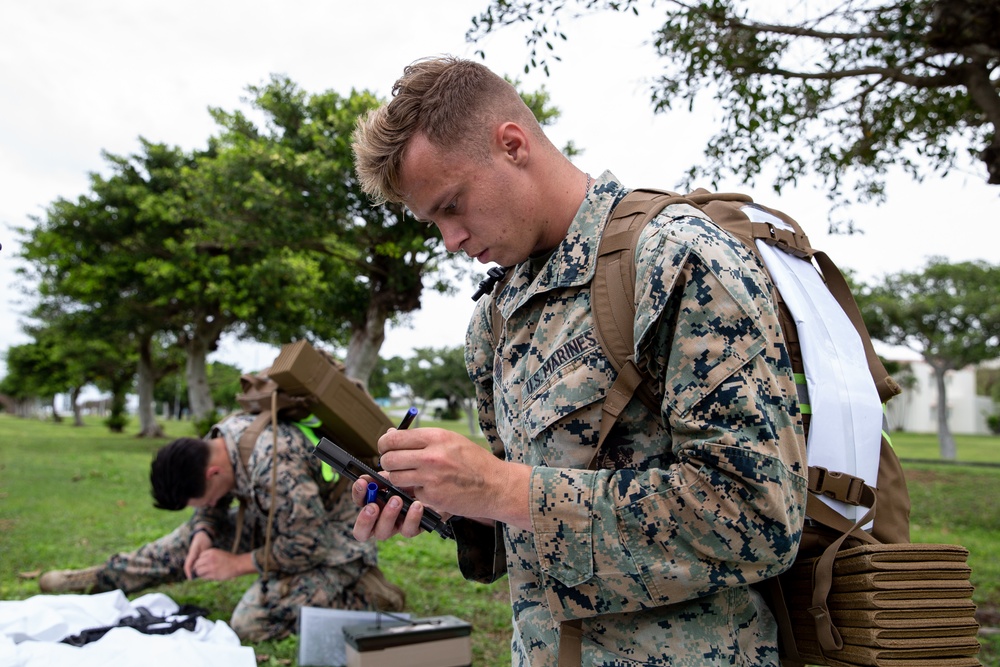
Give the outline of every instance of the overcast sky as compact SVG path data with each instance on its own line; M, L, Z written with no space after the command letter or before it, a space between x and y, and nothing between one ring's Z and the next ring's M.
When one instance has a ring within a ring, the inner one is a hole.
M385 98L404 65L423 56L445 54L473 57L476 47L464 41L472 14L486 6L485 0L368 0L349 2L330 0L87 0L5 0L0 6L0 284L0 351L28 340L20 330L21 315L29 306L13 271L19 246L13 228L27 226L56 198L74 199L88 191L88 173L106 171L101 151L124 155L139 151L138 137L190 149L201 148L216 130L207 108L242 109L246 86L264 83L272 73L287 75L308 92L371 90ZM648 41L655 19L647 12L639 16L600 14L563 25L570 38L548 78L539 72L523 73L527 53L520 31L510 29L485 41L486 64L500 74L521 78L527 91L545 85L563 117L549 133L558 146L571 139L585 151L575 162L594 176L609 168L628 185L675 188L684 170L697 161L718 117L711 105L696 107L694 114L652 115L647 83L659 70ZM853 212L866 234L849 237L826 235L827 200L808 182L776 203L764 184L751 191L734 181L723 186L748 190L757 200L786 210L803 224L815 247L825 249L839 264L868 279L899 270L920 268L929 255L943 255L954 261L981 259L1000 264L1000 188L986 186L979 171L931 179L918 186L902 176L891 181L888 205ZM388 334L382 356L408 356L413 347L461 345L472 305L470 286L455 298L424 296L424 308ZM275 350L229 342L213 357L252 370L270 363Z

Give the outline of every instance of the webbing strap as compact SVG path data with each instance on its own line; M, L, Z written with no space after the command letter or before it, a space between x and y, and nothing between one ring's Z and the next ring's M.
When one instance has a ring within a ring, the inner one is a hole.
M262 410L247 429L242 433L237 445L240 462L249 473L248 463L257 441L270 419L271 410ZM236 519L235 536L230 553L237 554L244 527L246 503L240 498Z
M263 569L265 573L270 570L271 550L272 529L276 503L277 472L278 462L277 452L278 448L278 391L273 391L271 399L272 452L272 463L270 495L270 499L266 524L264 554L265 558Z
M602 407L602 415L598 442L594 455L588 468L594 469L597 453L599 453L613 425L636 392L637 388L643 379L643 375L631 357L622 368L607 394Z
M814 254L810 246L807 238L804 234L795 232L791 230L781 229L768 222L750 222L750 229L752 237L763 241L799 258L808 258Z
M272 429L272 470L270 490L270 501L267 519L265 537L265 560L263 568L264 572L270 571L270 564L271 538L275 505L277 480L278 416L278 390L272 391L270 409L262 411L242 434L237 446L240 461L249 474L248 464L249 459L264 428L270 422ZM235 536L231 551L234 555L238 551L244 527L246 506L244 501L240 500L236 521Z
M828 547L824 551L822 555L813 565L813 589L811 605L807 611L813 618L817 635L817 640L823 652L840 651L844 646L843 639L833 622L827 601L833 582L833 568L835 559L845 540L851 536L859 536L865 534L861 527L865 525L876 515L876 502L874 490L868 487L871 491L871 506L867 513L863 516ZM816 510L816 506L829 507L810 494L807 500L807 515ZM878 542L871 537L870 542ZM832 512L841 518L839 514Z
M582 663L582 622L579 618L567 621L560 622L560 632L558 654L558 667L580 667Z

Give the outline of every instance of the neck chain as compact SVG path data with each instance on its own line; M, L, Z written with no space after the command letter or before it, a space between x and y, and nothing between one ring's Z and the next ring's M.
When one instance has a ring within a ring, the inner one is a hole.
M591 185L591 181L592 183L591 177L589 173L587 173L586 192L588 195Z

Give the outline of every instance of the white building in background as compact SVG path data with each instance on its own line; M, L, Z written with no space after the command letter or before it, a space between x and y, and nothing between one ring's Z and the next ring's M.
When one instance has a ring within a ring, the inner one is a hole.
M990 434L985 418L995 410L991 397L976 395L976 367L969 366L959 370L949 371L945 374L946 405L942 406L939 400L937 386L933 368L921 359L906 358L897 360L907 365L913 379L908 379L902 373L896 377L904 386L903 393L889 401L887 408L890 430L924 433L936 433L939 410L943 409L947 411L949 426L953 434L974 435ZM883 354L883 358L896 361L891 354Z

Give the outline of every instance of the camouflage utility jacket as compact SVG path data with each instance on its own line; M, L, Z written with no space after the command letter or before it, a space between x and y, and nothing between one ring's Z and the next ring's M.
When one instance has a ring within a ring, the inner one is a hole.
M352 532L357 509L351 498L348 484L337 488L335 482L324 479L321 462L312 452L312 448L298 427L279 421L275 502L270 549L270 569L280 574L298 574L314 568L334 567L362 558L371 566L377 559L375 543L361 543L354 539ZM224 498L213 508L197 508L194 517L196 527L207 527L214 535L219 522L232 522L230 508L233 498L245 505L244 530L253 531L255 548L252 556L257 570L263 572L265 560L265 535L268 513L272 500L271 488L274 459L272 431L269 424L261 433L245 467L240 459L237 447L240 437L257 416L237 414L212 427L209 438L223 437L236 473L236 485L231 498Z
M561 244L549 255L519 264L506 287L493 296L505 321L502 331L493 331L490 299L481 299L469 327L466 362L477 388L481 425L497 456L533 466L530 496L533 531L467 526L459 534L459 561L465 576L486 582L508 573L514 618L513 664L555 666L562 620L582 619L584 665L777 665L776 624L761 596L750 585L785 570L795 558L804 518L805 448L793 376L779 330L770 282L756 258L689 205L671 205L644 229L637 251L634 332L638 365L656 381L661 411L653 415L637 398L630 403L589 469L598 438L602 404L616 373L595 338L589 291L600 235L612 207L626 192L611 173L604 173L589 192Z

